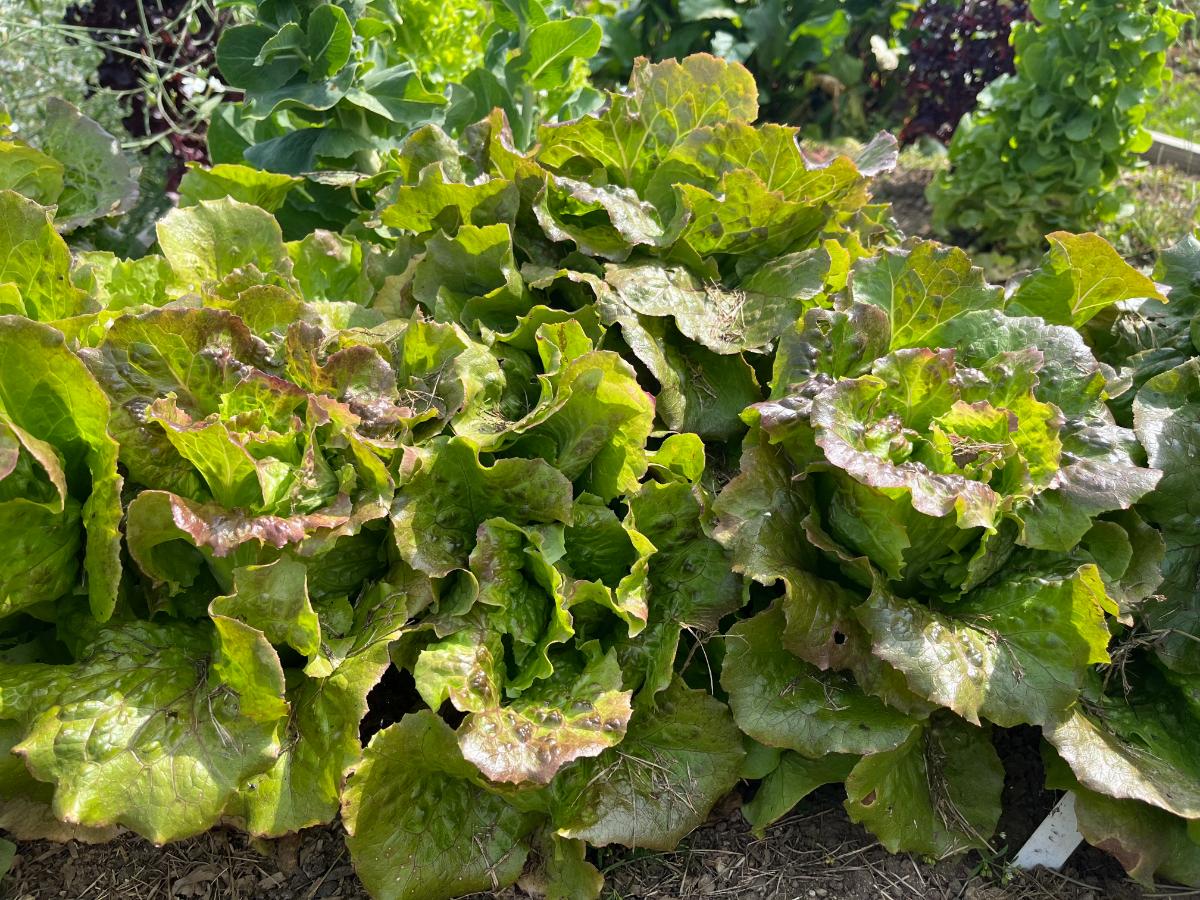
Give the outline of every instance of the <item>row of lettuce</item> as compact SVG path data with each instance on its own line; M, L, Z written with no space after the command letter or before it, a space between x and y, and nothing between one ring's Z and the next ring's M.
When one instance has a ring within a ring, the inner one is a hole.
M744 69L709 56L636 67L628 92L610 97L600 113L538 129L532 151L520 152L501 109L451 139L435 125L416 130L375 174L344 177L357 209L340 231L315 228L287 240L273 212L299 209L325 183L228 164L186 174L179 206L156 224L158 252L135 260L67 246L59 232L122 208L133 173L72 152L86 142L0 141L0 736L0 826L17 837L105 839L120 826L162 843L226 823L271 838L342 817L357 873L380 898L449 898L517 881L572 899L601 891L587 845L672 849L741 780L760 781L745 815L763 829L823 783L845 783L847 811L892 850L939 856L994 846L1004 777L992 730L1026 724L1042 729L1048 787L1075 791L1081 831L1140 878L1200 883L1200 648L1195 461L1200 443L1200 239L1189 237L1163 255L1152 281L1094 235L1053 234L1042 266L1006 289L988 284L961 250L899 236L868 182L895 163L895 142L883 134L855 160L808 161L792 127L757 125L756 85Z

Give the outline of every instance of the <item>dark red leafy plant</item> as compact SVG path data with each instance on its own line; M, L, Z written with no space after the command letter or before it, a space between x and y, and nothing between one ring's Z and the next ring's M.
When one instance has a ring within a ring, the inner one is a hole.
M975 106L977 96L988 84L1003 75L1014 73L1014 52L1009 39L1012 23L1030 18L1028 0L926 0L912 15L908 23L910 64L905 90L914 111L901 132L901 142L912 143L924 134L948 144L961 117Z
M219 12L205 0L92 0L68 5L64 18L66 24L88 29L89 36L104 52L97 69L95 88L115 91L126 114L121 122L133 138L164 137L174 161L166 187L176 189L187 162L208 163L206 141L207 117L195 101L204 80L215 67L214 51L222 29L229 21L230 12Z

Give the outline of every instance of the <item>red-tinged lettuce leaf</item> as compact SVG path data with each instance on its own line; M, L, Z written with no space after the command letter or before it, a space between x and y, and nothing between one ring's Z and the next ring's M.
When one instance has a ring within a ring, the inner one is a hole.
M824 672L789 652L781 642L786 626L783 610L777 606L733 627L727 635L727 647L721 673L721 685L728 695L735 722L742 731L763 744L795 751L813 760L829 754L862 755L895 748L905 742L920 725L919 720L908 716L863 693L850 675L835 671Z
M596 186L562 176L547 175L545 183L534 204L533 211L541 228L549 239L556 242L573 242L580 253L618 262L624 261L638 246L667 247L679 236L679 226L664 229L656 209L649 203L640 199L636 192L626 187L604 184Z
M850 303L843 309L829 310L821 308L810 309L788 329L781 334L771 379L771 399L779 399L793 392L798 386L823 375L835 378L860 376L867 373L875 360L885 355L889 348L890 323L886 312L878 306L864 303Z
M113 404L111 432L120 444L122 460L134 482L191 497L204 496L202 477L176 452L160 427L146 421L145 412L154 400L174 392L178 406L203 416L219 408L222 398L240 381L247 367L263 370L269 368L270 348L251 333L242 320L226 311L210 310L165 309L137 316L124 316L114 321L102 345L80 351L80 356Z
M1104 694L1099 684L1093 684L1079 705L1063 713L1044 730L1046 737L1085 788L1112 798L1140 802L1188 819L1200 819L1200 768L1193 748L1200 737L1196 680L1194 676L1168 676L1150 666L1135 667L1128 674L1132 688L1127 696L1119 690Z
M867 756L857 763L846 779L846 808L852 820L868 828L890 852L912 852L940 859L972 849L986 849L1000 819L1004 770L991 742L990 729L973 726L947 714L936 716L896 749Z
M1105 389L1113 374L1111 369L1100 364L1078 331L1069 327L1049 324L1037 317L1007 315L998 309L983 308L961 313L943 321L928 338L929 345L955 348L958 361L964 365L977 366L1005 353L1026 352L1035 347L1042 355L1042 363L1037 372L1036 396L1040 401L1053 404L1062 411L1067 421L1107 417L1101 403Z
M135 565L156 585L162 585L171 596L202 582L206 566L223 590L232 590L232 569L238 565L271 563L286 548L301 559L320 558L307 575L310 586L316 578L331 586L344 582L341 594L350 591L371 573L373 562L356 557L346 539L360 534L365 524L385 518L389 510L385 498L354 507L344 495L330 507L308 515L291 516L255 515L214 504L199 504L166 492L146 490L137 495L127 509L126 542ZM328 552L335 547L350 558L343 561ZM369 555L374 557L374 542L370 543Z
M870 636L875 654L902 672L915 694L949 708L977 725L982 717L1005 727L1021 724L1049 725L1070 708L1085 684L1091 665L1109 663L1107 614L1117 612L1094 565L1084 566L1068 577L1041 578L1027 575L978 588L942 611L915 600L904 600L879 587L856 613Z
M77 500L83 499L81 514L86 533L85 569L89 599L94 617L106 621L114 610L121 573L120 561L121 479L117 469L117 445L110 434L110 408L108 400L78 358L67 349L60 332L18 316L1 316L0 321L0 421L18 428L41 446L39 453L51 467L51 453L61 462L66 491ZM5 540L19 540L17 531L5 530ZM4 555L16 558L15 544ZM63 565L73 567L75 562L63 559ZM29 558L21 558L22 565L29 566Z
M536 816L517 810L501 797L483 790L473 780L478 777L475 767L462 758L453 731L429 710L407 715L400 722L377 733L348 780L342 799L342 816L348 833L347 842L357 873L372 895L383 900L446 900L476 891L498 890L517 881L529 852L527 839L536 824Z
M233 619L216 616L211 624L133 622L103 628L83 640L76 664L4 664L0 669L0 716L21 722L24 738L13 750L23 756L34 777L56 784L52 809L60 819L91 827L121 824L158 843L198 834L216 824L230 798L246 778L268 768L280 751L280 733L287 716L282 669L273 649L261 633Z
M953 350L900 349L876 361L869 375L841 380L814 393L810 415L814 443L822 449L825 461L862 483L890 497L906 494L915 510L937 518L954 513L960 528L983 527L993 531L1001 514L1050 486L1058 468L1061 451L1059 411L1035 398L1033 375L1040 360L1033 354L1010 358L1000 356L981 371L956 365ZM988 388L989 380L1007 376L1000 391Z
M571 521L572 489L567 478L542 460L503 459L490 466L480 463L478 446L464 437L434 441L425 448L411 451L405 464L410 471L391 509L394 540L402 558L419 571L441 578L455 569L466 567L479 525L490 518L502 517L521 525Z
M1075 815L1079 831L1090 844L1114 856L1132 878L1151 888L1157 880L1167 880L1194 887L1200 884L1200 847L1188 833L1196 820L1183 819L1148 804L1133 800L1120 800L1083 787L1066 764L1049 747L1043 746L1043 755L1046 767L1046 785L1048 789L1070 791L1074 797Z
M599 847L615 843L630 847L672 850L685 835L701 824L717 801L736 784L744 752L739 734L725 705L701 691L689 690L679 681L636 710L623 742L595 758L580 761L563 772L553 784L552 821L562 837L581 839Z
M1166 303L1167 299L1153 281L1125 262L1109 243L1095 233L1075 234L1059 231L1046 236L1051 246L1040 267L1020 283L1010 300L1011 311L1017 314L1039 316L1051 324L1068 325L1079 328L1104 309L1122 301L1147 298Z
M470 713L456 732L463 757L475 765L492 782L548 784L563 766L577 759L594 757L623 741L632 711L630 704L631 692L621 690L622 674L614 652L595 656L582 668L560 662L551 676L521 693L520 697L504 705L496 704Z

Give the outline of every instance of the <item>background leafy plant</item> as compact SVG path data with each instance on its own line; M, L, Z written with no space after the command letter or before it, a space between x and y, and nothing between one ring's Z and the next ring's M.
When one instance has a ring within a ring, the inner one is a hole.
M1186 18L1159 0L1135 3L1040 0L1029 5L1035 21L1015 26L1016 74L993 82L980 96L980 108L961 123L950 146L950 168L930 186L935 229L944 234L959 233L984 244L1021 248L1035 247L1044 234L1059 228L1078 229L1116 217L1122 197L1111 189L1121 170L1134 164L1136 155L1150 146L1150 137L1143 126L1151 102L1157 97L1164 79L1166 52Z
M604 18L605 48L592 67L596 76L611 83L623 81L638 56L659 60L705 51L746 65L756 78L764 113L773 120L821 128L827 134L862 134L876 123L871 114L889 106L898 84L885 76L900 63L895 53L898 31L913 5L906 3L833 2L822 0L748 2L679 3L674 0L646 0L622 6Z
M902 142L909 143L926 134L948 144L963 115L972 110L982 89L1002 75L1013 73L1013 51L1010 35L1013 24L1028 18L1028 3L1023 0L927 0L915 9L904 26L906 58L903 65L905 92L912 108L899 136Z
M348 13L336 3L313 3L284 7L265 1L254 7L254 21L229 29L217 49L223 75L246 94L242 103L222 107L208 142L215 162L249 162L264 170L288 174L325 170L350 174L321 177L289 199L290 215L304 225L347 223L342 210L356 206L344 187L358 176L378 176L370 185L375 189L400 175L391 159L403 138L421 125L442 122L453 135L499 106L509 114L518 148L528 147L537 122L579 114L595 106L601 96L589 87L579 61L591 56L599 46L600 32L596 23L541 0L495 4L490 15L467 3L442 7L433 18L423 5L406 12L388 0L374 0ZM433 37L439 37L453 52L413 55ZM430 23L437 27L432 35L423 30Z

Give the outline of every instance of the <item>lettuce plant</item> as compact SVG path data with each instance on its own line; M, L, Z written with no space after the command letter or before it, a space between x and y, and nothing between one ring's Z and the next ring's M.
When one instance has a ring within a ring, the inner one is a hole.
M722 677L738 725L755 740L784 753L751 814L761 827L823 781L845 781L849 815L875 832L886 846L939 856L987 844L998 820L1002 774L987 733L990 726L1037 725L1051 731L1083 704L1098 665L1109 664L1110 623L1131 620L1158 585L1162 540L1131 507L1154 489L1162 473L1143 465L1134 434L1114 422L1103 401L1118 380L1064 320L1085 318L1097 306L1123 299L1103 268L1107 256L1085 237L1087 266L1058 268L1056 256L1009 295L988 284L961 251L922 241L858 262L832 309L810 309L783 340L773 371L771 398L746 409L750 428L739 474L717 498L718 539L733 551L735 567L753 580L784 588L771 607L733 629ZM1131 288L1159 298L1154 283L1125 267Z
M213 121L208 144L214 163L248 163L271 172L293 174L327 170L289 198L287 220L297 229L346 224L345 210L354 208L354 196L346 188L359 176L397 177L391 158L404 137L426 123L444 124L453 135L501 106L514 124L518 146L525 148L533 141L535 125L543 119L568 118L594 108L602 98L587 83L584 61L599 49L600 26L587 17L571 15L562 5L538 0L495 4L403 5L381 0L354 5L321 2L281 5L265 0L253 4L253 20L224 31L216 55L224 79L245 92L242 102L224 105Z

